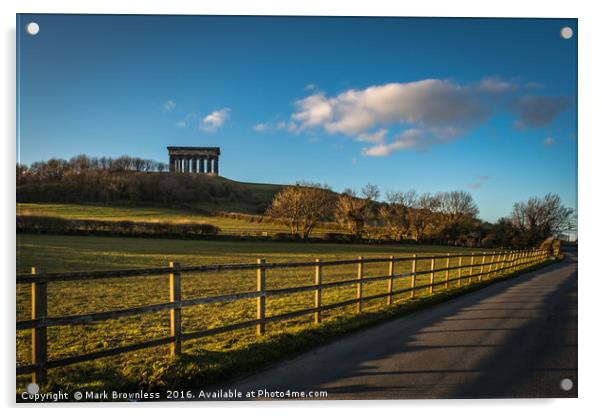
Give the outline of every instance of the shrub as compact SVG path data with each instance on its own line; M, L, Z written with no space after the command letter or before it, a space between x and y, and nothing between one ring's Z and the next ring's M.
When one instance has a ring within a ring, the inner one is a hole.
M134 236L179 237L185 238L192 237L214 236L219 234L220 228L211 224L177 223L164 223L121 221L83 220L72 220L56 217L32 216L17 216L16 226L17 232L28 233L71 234L92 234Z

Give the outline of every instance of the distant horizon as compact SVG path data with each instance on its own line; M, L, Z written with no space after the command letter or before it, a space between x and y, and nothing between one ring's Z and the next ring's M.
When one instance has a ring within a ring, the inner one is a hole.
M167 146L221 147L220 175L239 182L289 184L302 180L328 184L337 192L371 183L378 185L382 193L391 190L430 192L465 190L473 194L483 220L492 222L511 213L513 203L549 193L558 194L566 205L577 210L576 58L578 29L576 19L345 18L303 17L37 15L18 14L17 163L29 164L55 157L65 159L81 154L96 157L134 156L167 163ZM39 23L39 35L26 35L25 26L32 21ZM568 25L575 35L565 40L559 31Z

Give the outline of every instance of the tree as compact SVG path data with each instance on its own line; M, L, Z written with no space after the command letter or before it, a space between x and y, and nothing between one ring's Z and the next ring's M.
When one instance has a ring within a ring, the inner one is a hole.
M376 201L380 195L380 192L378 186L370 183L369 183L362 187L362 188L361 192L365 199L369 200L370 201Z
M448 222L454 222L462 218L473 218L477 216L479 212L478 208L471 195L471 194L465 191L453 191L451 192L444 192L437 195L440 201L439 208L440 212L445 216Z
M505 217L499 219L491 228L488 234L485 236L483 241L484 245L491 247L516 247L520 245L520 234L518 229L514 225L511 219Z
M432 231L436 228L438 221L438 211L441 203L439 197L436 195L434 196L429 193L425 193L420 195L415 194L412 208L409 212L410 217L410 226L416 241L423 240L429 230Z
M479 239L478 221L477 217L479 210L470 193L464 191L441 192L436 195L439 202L437 209L440 215L440 221L438 233L439 239L442 243L458 245L463 244L475 245Z
M514 226L518 229L522 236L522 242L524 245L531 246L538 244L545 239L553 234L558 234L570 228L571 220L574 214L574 210L563 205L559 196L554 194L549 193L542 198L535 197L531 197L528 201L515 203L511 218Z
M335 211L335 219L356 238L361 238L364 232L366 223L370 217L372 204L370 199L358 197L357 193L350 189L346 189L337 199Z
M292 235L307 239L318 222L327 218L332 210L332 199L329 191L320 187L314 186L297 185L291 186L285 186L274 198L267 212L267 214L282 221L287 227Z
M410 210L415 202L415 191L402 192L396 191L388 191L386 194L387 203L382 205L378 209L378 215L383 221L389 232L390 237L398 241L402 239L409 233L411 224L410 219Z

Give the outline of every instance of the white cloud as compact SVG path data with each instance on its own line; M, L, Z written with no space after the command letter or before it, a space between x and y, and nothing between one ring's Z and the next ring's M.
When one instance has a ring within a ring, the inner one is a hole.
M199 125L199 129L209 132L214 132L218 129L222 127L225 122L229 117L230 112L230 108L225 108L218 110L214 111L206 116L202 119Z
M378 143L382 143L388 131L387 129L381 129L373 133L361 133L356 137L357 141L364 142Z
M486 121L497 111L510 109L518 115L517 125L525 127L543 127L555 119L558 114L568 106L568 100L564 98L540 96L519 96L521 85L495 77L487 77L476 83L461 84L451 80L432 79L403 83L393 83L371 86L364 89L351 89L334 96L328 96L323 92L316 92L295 102L296 109L291 116L295 132L314 132L319 129L329 134L341 134L351 137L360 142L374 143L374 145L363 149L363 154L369 156L385 156L396 150L416 148L423 149L435 144L446 143L456 139ZM397 125L406 129L388 143L385 139L389 125Z
M271 127L269 123L258 123L252 128L257 132L264 132L270 129Z
M254 131L261 133L268 132L270 131L287 130L294 133L297 129L295 123L283 121L279 121L277 122L264 122L258 123L252 127Z
M473 125L483 121L490 115L491 109L481 91L471 86L462 86L451 81L429 79L421 81L406 83L394 83L369 87L363 90L349 90L329 99L322 93L315 94L296 102L297 110L292 116L293 120L300 123L302 130L319 126L329 133L342 133L348 135L356 135L371 129L377 125L394 123L423 124L436 127Z
M310 83L305 86L306 91L307 90L313 90L317 88L317 87L314 83Z
M164 103L163 107L163 111L165 112L169 112L176 108L176 103L172 100L168 100Z
M177 123L175 124L177 128L182 128L186 127L187 124L186 121L177 121L179 122L175 122Z
M362 154L366 156L385 156L390 155L393 151L411 149L424 150L435 144L440 144L450 142L459 137L465 131L449 127L451 128L411 128L404 131L394 138L392 142L388 143L382 143L366 148L362 148Z
M478 87L480 90L492 93L503 93L517 89L519 87L514 83L509 81L505 81L497 77L487 77L478 82Z
M551 137L546 137L543 142L543 144L547 147L551 146L555 143L555 139Z

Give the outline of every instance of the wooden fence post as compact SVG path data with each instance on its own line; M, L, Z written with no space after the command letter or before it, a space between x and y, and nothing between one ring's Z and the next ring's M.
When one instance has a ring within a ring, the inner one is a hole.
M259 322L256 327L256 331L257 335L262 336L265 332L265 290L265 259L257 259L257 292L259 293L259 297L257 299L257 308L256 317Z
M473 270L474 262L474 253L471 253L471 257L470 264L469 272L468 283L471 283L472 281Z
M449 275L450 261L450 257L451 253L447 253L446 263L445 282L445 288L448 289L449 287Z
M417 258L416 260L417 255L415 253L413 256L412 265L412 269L411 286L412 290L411 291L411 298L414 298L415 296L416 277L417 265Z
M322 273L322 267L320 259L316 259L315 274L315 282L316 288L314 292L314 307L316 310L314 313L314 323L316 324L320 323L321 319L320 313L321 301L321 295Z
M175 339L170 345L170 355L175 356L181 354L181 337L182 333L181 324L181 306L172 306L170 309L170 335ZM180 302L181 300L181 276L179 263L170 261L169 266L172 270L169 275L169 284L170 290L169 301L173 303Z
M47 284L45 280L36 276L36 280L31 285L31 317L40 321L32 330L32 342L31 346L32 358L32 363L36 365L35 371L32 376L32 382L39 385L44 384L47 380L47 330L46 326L47 310ZM32 267L31 272L32 275L38 275L42 273L40 269Z
M496 264L495 267L495 271L494 275L495 277L499 277L502 273L501 274L502 264L502 252L499 252L497 258Z
M430 283L430 294L433 294L434 288L434 280L435 272L434 274L435 264L435 260L434 256L431 260L431 264Z
M390 277L388 283L388 290L387 305L392 305L393 301L393 296L392 291L393 293L394 277L394 256L390 256L389 269L389 275Z
M356 294L357 302L357 311L359 314L362 310L362 295L363 265L363 257L359 255L358 259L357 278L358 283L357 284Z
M492 276L495 276L497 272L499 262L500 254L497 252L495 252L492 256L491 264L492 263L493 263L490 267L489 271Z
M518 264L518 270L521 270L523 267L525 255L525 251L523 249L520 253Z
M516 270L516 257L518 254L517 250L512 253L512 259L510 263L510 270L513 274Z
M494 261L495 255L495 253L491 255L491 258L489 262L490 263L488 267L487 276L486 274L486 279L490 278Z
M484 269L484 265L486 260L486 256L484 252L482 258L481 263L480 270L478 278L479 283L482 280L483 276Z
M462 262L463 256L460 254L458 265L458 286L461 286L462 283L461 280L463 268L462 267Z

